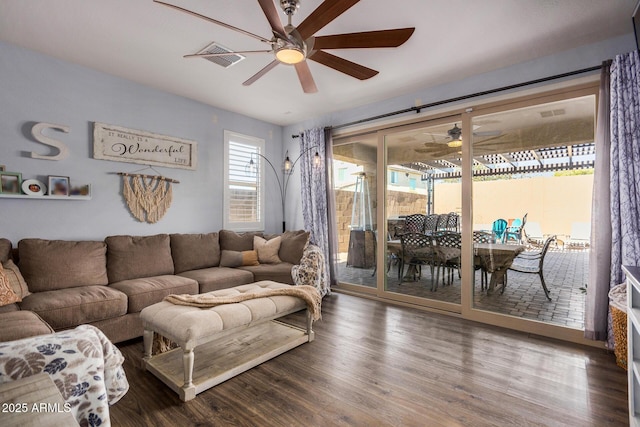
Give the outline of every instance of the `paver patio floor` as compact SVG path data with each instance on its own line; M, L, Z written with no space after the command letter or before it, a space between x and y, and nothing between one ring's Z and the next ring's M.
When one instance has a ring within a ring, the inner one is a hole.
M569 250L551 249L546 255L544 265L544 276L553 301L547 301L538 274L527 274L509 270L507 284L503 294L497 290L488 295L486 291L481 291L480 271L475 272L474 304L475 308L508 315L551 323L578 329L583 329L585 294L582 289L587 282L589 250ZM423 268L422 277L416 281L399 283L397 266L392 266L387 276L387 291L454 303L460 303L461 287L460 277L455 273L452 284L444 287L440 284L435 292L431 291L431 276L428 268ZM338 277L340 282L372 287L376 286L376 278L372 274L373 270L349 267L341 261L338 265Z

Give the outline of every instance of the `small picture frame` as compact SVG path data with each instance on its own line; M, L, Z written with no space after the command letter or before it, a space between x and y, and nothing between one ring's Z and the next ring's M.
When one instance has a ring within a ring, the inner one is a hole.
M51 176L51 174L48 178L48 194L51 196L69 196L70 192L70 184L69 177L61 176Z
M75 187L71 187L70 192L70 196L82 196L86 197L87 196L91 196L91 188L89 184L85 185Z
M21 185L22 177L21 173L13 172L0 171L0 194L21 194Z
M4 165L0 165L0 172L2 172L6 170L6 166Z

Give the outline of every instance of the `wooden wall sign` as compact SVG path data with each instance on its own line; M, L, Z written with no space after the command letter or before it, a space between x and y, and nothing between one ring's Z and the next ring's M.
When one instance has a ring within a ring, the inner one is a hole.
M93 158L98 159L135 163L149 165L195 170L197 165L197 143L193 141L144 131L129 129L117 126L94 122L94 141Z

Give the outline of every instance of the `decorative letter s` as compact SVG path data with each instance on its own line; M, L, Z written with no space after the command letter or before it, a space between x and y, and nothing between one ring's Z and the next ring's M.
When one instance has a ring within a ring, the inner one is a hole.
M57 148L60 152L56 155L40 155L34 152L31 152L31 157L36 159L55 160L61 160L67 157L69 153L68 148L64 143L48 137L42 134L42 131L46 128L51 128L59 130L65 133L69 133L71 127L48 123L36 123L32 129L32 134L36 141Z

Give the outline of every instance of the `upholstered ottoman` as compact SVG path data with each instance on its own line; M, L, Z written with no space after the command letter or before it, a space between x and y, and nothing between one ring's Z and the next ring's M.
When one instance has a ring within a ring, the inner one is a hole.
M165 301L144 308L140 314L143 325L146 368L176 392L183 401L191 400L199 393L304 343L313 341L314 335L312 329L313 317L308 308L306 330L274 320L308 307L308 302L296 296L280 295L260 297L261 293L284 293L309 288L317 293L316 289L309 286L295 286L269 281L261 281L254 283L187 297L204 300L213 298L242 299L244 295L251 298L244 301L201 308L197 306L183 305ZM181 347L152 357L152 347L154 332L160 334Z

